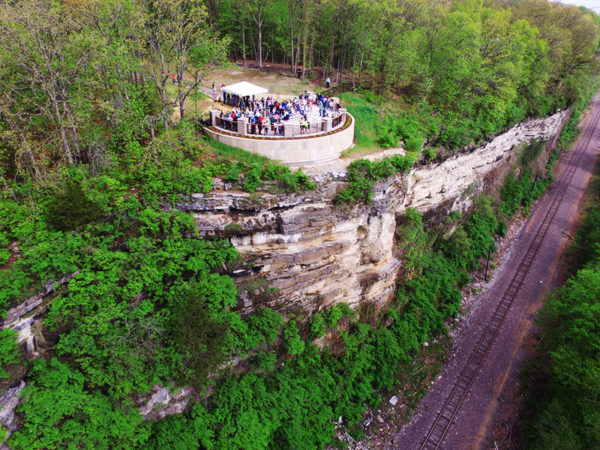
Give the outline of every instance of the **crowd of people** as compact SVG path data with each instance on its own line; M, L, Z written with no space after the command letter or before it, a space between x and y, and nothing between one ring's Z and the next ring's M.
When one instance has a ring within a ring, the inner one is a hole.
M300 127L300 135L310 132L311 121L320 123L322 118L334 116L341 105L332 99L319 94L306 92L292 99L280 101L270 96L257 99L253 97L224 96L223 101L233 105L233 111L225 113L221 111L220 116L222 128L238 132L238 118L247 117L249 126L248 133L262 135L284 135L284 123L293 120L297 120Z

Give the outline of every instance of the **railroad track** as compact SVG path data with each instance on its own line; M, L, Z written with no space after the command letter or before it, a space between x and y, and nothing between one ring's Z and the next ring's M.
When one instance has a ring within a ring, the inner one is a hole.
M589 125L586 129L581 141L583 145L578 146L571 154L567 169L561 177L558 189L554 190L551 203L535 235L502 297L466 364L462 370L448 397L438 413L423 442L419 448L430 450L438 449L442 443L454 419L495 340L503 324L509 310L520 290L534 260L579 165L590 144L600 118L600 109L596 109Z

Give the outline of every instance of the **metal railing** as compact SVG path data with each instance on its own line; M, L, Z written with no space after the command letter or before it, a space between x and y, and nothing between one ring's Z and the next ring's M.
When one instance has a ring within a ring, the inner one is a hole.
M287 128L291 133L291 135L295 137L300 136L306 136L316 134L322 132L324 125L324 121L319 121L321 122L316 122L312 123L308 122L306 125L296 124L292 125Z
M275 136L279 136L283 137L285 132L283 123L278 123L272 124L268 121L262 125L255 123L248 123L246 126L246 135L252 136L259 135L274 137Z
M327 120L320 120L317 122L309 122L308 125L300 125L299 123L289 124L289 122L281 122L273 124L267 118L265 123L261 125L257 123L250 122L246 123L245 135L249 137L267 136L271 138L292 138L308 136L317 136L327 131ZM219 117L215 117L215 126L224 131L233 132L242 136L239 132L238 127L238 122L230 119L226 119ZM345 124L344 115L338 115L332 119L330 132Z
M219 117L215 117L216 122L216 126L225 130L229 131L238 132L238 122L231 119L226 119Z

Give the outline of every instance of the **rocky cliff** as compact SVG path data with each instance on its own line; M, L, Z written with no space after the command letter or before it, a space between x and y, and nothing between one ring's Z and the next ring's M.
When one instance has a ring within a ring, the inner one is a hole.
M354 307L360 304L373 304L380 308L393 298L394 287L402 260L402 249L395 245L396 218L411 206L425 213L444 204L453 209L464 209L469 203L470 197L484 187L485 175L503 165L509 165L517 147L534 140L552 138L560 128L565 111L544 119L524 122L497 137L486 145L466 153L458 154L442 162L416 168L407 175L397 175L377 184L372 204L349 207L335 207L330 200L345 184L343 173L325 173L316 177L317 191L292 194L248 193L220 190L207 195L199 194L183 197L176 207L181 211L192 211L202 236L227 236L243 257L244 265L233 271L244 309L251 310L260 305L266 305L286 314L301 310L308 312L340 302L346 302Z
M261 305L267 305L285 314L301 311L308 313L342 301L354 306L370 304L379 309L392 299L402 260L402 249L395 244L397 218L410 206L425 212L444 206L449 209L466 209L473 194L484 188L486 175L501 167L509 166L517 146L538 139L548 139L557 133L566 114L562 112L543 120L527 121L497 137L485 146L452 157L442 162L416 168L406 175L397 175L375 185L373 204L350 207L335 207L331 200L345 184L345 173L324 171L313 178L319 187L314 191L292 194L248 193L222 190L182 197L176 208L193 212L201 236L226 236L240 253L243 261L232 273L239 289L241 306L249 311ZM9 311L3 328L11 327L19 332L19 342L27 341L27 352L36 357L36 348L43 344L37 318L43 311L42 299L79 272L66 275L58 281L50 280L40 292ZM150 394L140 401L140 412L147 418L157 418L183 411L189 399L188 387L170 394L164 387L156 386ZM14 411L25 382L8 390L0 400L2 407L0 423L11 433L16 427Z

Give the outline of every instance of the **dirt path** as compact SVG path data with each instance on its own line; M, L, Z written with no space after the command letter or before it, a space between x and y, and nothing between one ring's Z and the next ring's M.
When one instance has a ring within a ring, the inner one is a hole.
M531 243L555 196L577 149L589 142L555 216L521 287L508 312L505 320L469 389L468 393L457 411L439 448L450 449L493 448L494 430L499 422L514 420L514 416L518 411L514 403L519 381L518 374L524 362L530 358L534 348L535 314L541 306L544 294L558 285L560 264L570 241L581 207L583 195L591 177L600 142L597 130L591 130L594 114L589 115L579 140L571 152L562 159L557 170L557 180L537 203L507 252L493 279L479 296L455 341L449 361L416 411L410 423L397 433L395 437L386 444L385 448L417 449L421 447L438 413L444 404L473 351L491 317ZM596 94L592 104L593 112L600 111L600 94Z

